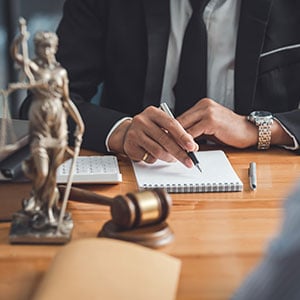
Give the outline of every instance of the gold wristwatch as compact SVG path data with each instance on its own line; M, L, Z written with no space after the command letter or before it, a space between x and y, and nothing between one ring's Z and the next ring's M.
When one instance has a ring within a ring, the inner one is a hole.
M247 118L247 119L258 127L258 142L257 149L262 150L264 150L269 149L271 141L271 127L273 123L273 116L271 112L265 111L254 111L250 113L250 114Z

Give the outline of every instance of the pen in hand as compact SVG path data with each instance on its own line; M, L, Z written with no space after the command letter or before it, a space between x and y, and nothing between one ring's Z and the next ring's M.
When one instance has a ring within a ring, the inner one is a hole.
M253 190L255 190L257 188L257 184L256 169L256 163L254 162L250 162L248 173L249 179L250 188Z
M186 151L188 156L190 157L193 163L198 170L202 173L202 169L201 168L198 160L194 152L192 152ZM163 102L165 103L161 103L160 108L171 117L174 118L174 116L168 106L167 103Z

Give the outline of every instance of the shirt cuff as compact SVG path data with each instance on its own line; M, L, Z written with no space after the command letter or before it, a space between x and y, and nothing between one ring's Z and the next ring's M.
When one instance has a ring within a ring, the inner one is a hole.
M292 139L294 143L294 145L293 146L279 145L282 147L289 150L296 150L300 148L299 144L297 140L294 135L292 135L290 131L276 118L274 118L281 126L284 130Z
M108 142L111 135L118 126L122 123L127 120L132 120L132 118L130 117L125 117L116 122L110 130L105 140L105 145L108 152L112 152L111 151L108 145Z

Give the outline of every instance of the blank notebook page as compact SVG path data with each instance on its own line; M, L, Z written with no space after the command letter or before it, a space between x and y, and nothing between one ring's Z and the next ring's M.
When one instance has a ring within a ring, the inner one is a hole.
M243 191L243 184L233 168L230 162L224 152L220 150L213 150L211 151L200 151L195 153L202 169L202 173L201 174L197 168L188 168L178 161L173 163L158 161L153 164L147 164L143 162L132 162L138 186L140 190L159 187L160 188L164 188L171 193L183 193L206 192L218 192Z

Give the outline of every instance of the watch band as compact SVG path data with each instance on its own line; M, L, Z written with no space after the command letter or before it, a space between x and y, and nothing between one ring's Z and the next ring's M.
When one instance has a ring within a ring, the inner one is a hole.
M264 111L254 111L250 113L250 114L247 118L247 119L258 127L258 140L257 149L260 150L265 150L270 148L271 140L271 127L273 123L273 116L270 112Z
M271 126L273 122L262 122L262 123L258 125L258 143L257 148L260 150L265 150L270 148L271 138Z

